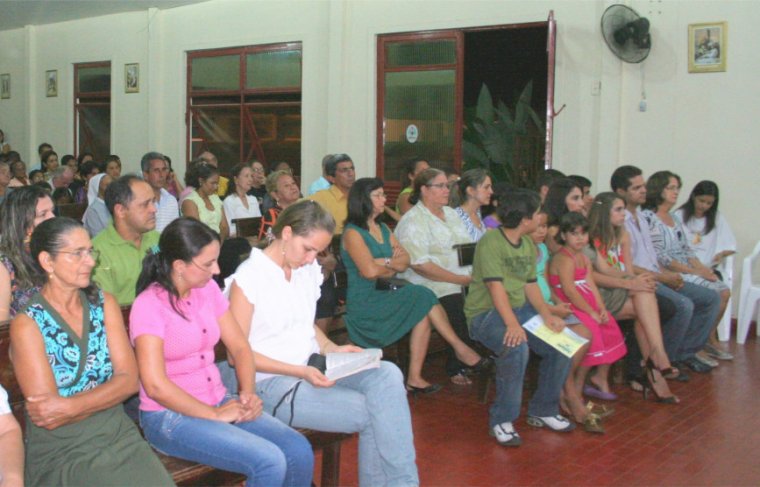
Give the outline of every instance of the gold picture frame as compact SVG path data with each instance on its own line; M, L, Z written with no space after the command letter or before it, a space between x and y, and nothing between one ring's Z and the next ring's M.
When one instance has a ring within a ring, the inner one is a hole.
M713 22L690 24L688 28L688 73L725 72L727 63L727 22Z
M58 97L57 70L47 70L45 77L46 97Z
M10 74L6 73L0 75L0 99L8 99L11 97Z
M125 64L125 93L139 93L139 86L140 82L139 73L139 63L133 63L129 64Z

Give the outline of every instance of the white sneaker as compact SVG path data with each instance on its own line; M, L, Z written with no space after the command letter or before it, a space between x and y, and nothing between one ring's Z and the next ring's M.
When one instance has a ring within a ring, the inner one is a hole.
M559 415L544 417L528 416L526 421L530 425L536 427L546 427L557 432L568 432L574 430L576 425L563 416L558 414Z
M503 446L517 447L521 445L522 441L519 435L515 430L511 422L505 422L500 424L493 426L490 432L490 435L495 437L498 443Z

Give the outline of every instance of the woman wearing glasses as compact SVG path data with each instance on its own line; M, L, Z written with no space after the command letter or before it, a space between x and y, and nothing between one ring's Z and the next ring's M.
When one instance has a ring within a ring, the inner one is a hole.
M112 296L104 293L91 283L90 276L97 257L87 232L80 223L68 218L53 218L35 227L31 240L31 256L40 269L44 284L11 323L11 341L13 365L26 402L27 418L25 484L31 485L173 485L172 480L148 445L141 437L136 426L125 414L121 403L137 391L138 380L136 363L126 335L119 306Z
M396 236L410 256L410 267L400 276L413 283L427 287L436 295L459 339L468 345L472 344L463 311L463 288L469 285L471 280L471 266L460 266L455 245L469 243L471 239L463 222L454 209L448 207L450 192L446 174L441 170L429 168L415 176L413 191L409 201L415 205L401 219L396 229ZM481 358L468 346L464 352L451 348L445 369L455 385L471 385L468 375L489 365L489 359Z

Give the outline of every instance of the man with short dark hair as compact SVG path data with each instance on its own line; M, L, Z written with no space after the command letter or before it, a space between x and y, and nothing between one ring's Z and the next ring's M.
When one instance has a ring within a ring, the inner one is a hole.
M92 276L93 280L104 290L114 295L121 306L131 305L135 298L135 287L142 268L142 260L149 249L158 245L159 233L155 231L156 215L155 196L151 185L134 175L126 175L112 182L105 191L105 204L112 217L110 225L93 239L93 247L99 251L100 255Z
M156 152L149 152L144 155L141 160L141 166L143 178L151 187L153 191L157 210L156 215L156 231L161 232L171 222L179 217L179 209L177 200L165 189L166 181L169 174L168 164L163 154Z
M347 216L347 200L349 191L355 180L355 167L351 158L346 154L334 154L325 162L325 171L326 177L332 185L327 189L319 191L308 198L319 203L334 217L336 224L334 235L342 234L344 223Z
M536 189L540 197L542 203L544 202L550 186L555 181L566 177L565 174L558 170L554 169L547 169L537 176Z
M658 282L655 292L659 299L666 299L674 305L676 312L670 320L663 324L663 341L670 360L681 370L686 366L699 373L708 373L713 368L696 358L696 353L703 349L720 308L720 296L716 292L704 287L684 281L680 274L665 269L660 266L651 238L649 225L645 219L640 207L646 200L646 185L641 170L635 166L625 165L616 169L611 178L611 188L626 202L626 213L625 226L630 235L634 271L638 274L651 273Z

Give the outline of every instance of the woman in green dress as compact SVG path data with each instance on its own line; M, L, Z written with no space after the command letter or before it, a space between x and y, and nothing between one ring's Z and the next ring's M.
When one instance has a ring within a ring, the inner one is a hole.
M341 254L348 275L347 312L344 318L351 340L361 347L384 347L397 341L410 331L410 362L406 388L414 393L431 393L440 390L440 385L428 383L422 376L422 367L427 350L432 325L444 339L451 345L459 359L468 364L475 366L481 362L480 356L460 339L453 330L444 311L433 292L422 286L408 284L394 290L378 290L375 285L378 278L392 278L397 272L403 272L409 265L409 256L386 225L376 220L384 212L386 199L382 180L375 178L363 178L356 181L350 191L348 199L348 215L343 235Z
M135 425L123 411L122 402L138 391L137 365L126 334L119 307L114 298L91 284L90 275L97 257L87 232L80 223L68 218L54 218L36 226L31 239L31 255L40 268L44 284L11 323L11 344L14 369L26 401L26 485L87 485L91 486L120 485L173 485L172 480Z

